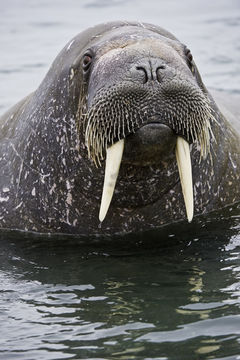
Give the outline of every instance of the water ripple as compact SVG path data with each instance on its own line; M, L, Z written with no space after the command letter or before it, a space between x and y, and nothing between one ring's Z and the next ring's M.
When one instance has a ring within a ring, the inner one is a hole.
M197 322L188 324L183 326L179 329L171 331L150 332L150 333L143 335L134 341L144 341L146 340L150 342L160 343L165 342L174 342L185 341L194 338L203 336L204 337L208 336L216 338L216 337L233 335L240 335L240 326L239 328L240 320L240 315L233 316L229 316L223 317L219 319L214 319L204 320Z

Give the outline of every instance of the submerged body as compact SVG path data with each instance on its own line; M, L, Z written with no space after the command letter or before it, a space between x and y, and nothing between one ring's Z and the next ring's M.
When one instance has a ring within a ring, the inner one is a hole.
M226 109L226 119L203 84L189 50L172 35L159 27L147 24L115 22L93 27L75 37L59 54L45 78L37 90L11 109L0 120L0 228L32 231L86 234L111 234L143 231L186 218L186 209L188 220L192 218L191 201L193 197L194 214L206 213L240 201L240 141L237 121L240 113L231 115ZM105 154L111 154L113 144L119 147L119 159L114 170L115 156L106 177L103 191ZM190 154L192 166L193 196L188 181L191 177L189 165L184 169L185 160L180 154L185 145ZM235 129L230 125L229 120L235 120Z

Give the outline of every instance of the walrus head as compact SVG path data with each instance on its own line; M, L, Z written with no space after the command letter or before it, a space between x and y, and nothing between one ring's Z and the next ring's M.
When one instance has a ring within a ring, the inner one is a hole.
M99 219L103 221L108 210L114 190L121 162L132 163L137 165L154 164L163 159L167 162L170 155L175 150L188 220L191 221L193 216L193 194L191 162L189 145L196 142L202 157L206 157L209 152L210 147L212 112L208 96L192 57L190 50L174 38L161 35L151 30L130 26L122 29L121 34L113 29L109 34L105 35L104 42L96 38L91 47L85 49L82 58L82 69L85 89L80 100L81 106L80 118L84 129L85 142L89 158L98 166L106 159L104 184Z

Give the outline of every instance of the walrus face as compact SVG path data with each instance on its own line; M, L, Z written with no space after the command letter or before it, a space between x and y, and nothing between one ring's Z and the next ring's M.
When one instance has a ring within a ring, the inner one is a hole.
M193 200L191 164L189 144L193 142L198 142L200 146L201 156L206 156L209 150L210 137L211 133L210 122L212 117L210 105L203 85L193 62L191 53L187 48L177 41L171 40L153 33L142 36L130 32L123 34L121 38L110 38L102 44L97 42L92 48L87 49L83 57L83 71L88 90L88 96L86 100L87 112L85 118L85 141L89 156L97 166L104 160L106 153L106 165L104 186L99 219L103 221L111 201L121 161L142 165L156 163L161 159L167 160L175 149L187 214L189 222L193 216Z

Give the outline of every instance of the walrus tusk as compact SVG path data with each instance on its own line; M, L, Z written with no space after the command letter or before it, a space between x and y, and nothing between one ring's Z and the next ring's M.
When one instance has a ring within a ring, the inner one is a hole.
M108 148L107 150L105 170L104 184L103 189L100 209L99 214L99 219L101 223L104 220L111 202L111 201L115 187L116 182L118 175L124 148L124 138Z
M188 142L181 137L177 137L176 152L176 156L179 172L182 189L185 204L188 221L188 222L192 222L194 208L193 201L193 196L192 173L192 168L191 163L190 150Z
M118 175L124 148L124 139L114 144L110 147L107 150L104 181L99 217L100 223L104 220L111 202L115 187ZM190 152L189 146L188 142L181 137L178 137L176 147L176 156L179 172L182 189L186 210L188 221L191 222L193 217L193 195L192 176L192 172Z

